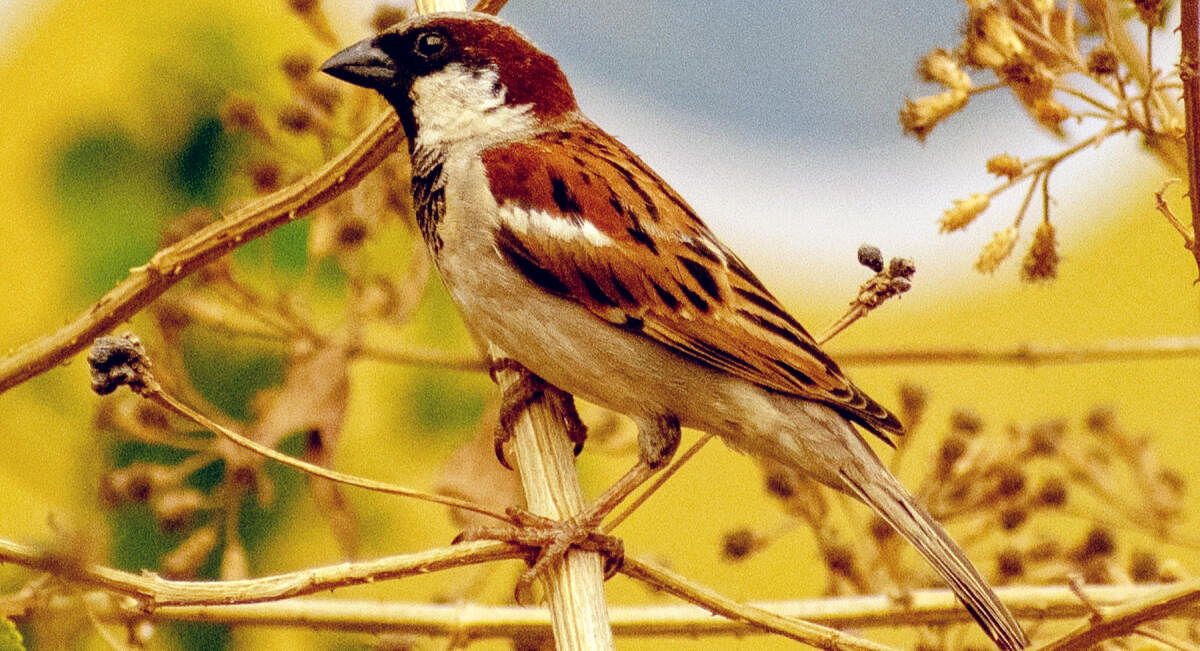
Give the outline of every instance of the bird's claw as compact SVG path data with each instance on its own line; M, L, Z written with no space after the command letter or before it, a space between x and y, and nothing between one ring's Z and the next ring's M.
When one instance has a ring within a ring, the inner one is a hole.
M568 437L574 444L574 452L577 456L582 450L588 431L579 416L572 396L548 383L512 359L504 358L491 361L489 371L494 381L497 372L503 370L519 373L519 379L504 390L502 394L499 416L494 436L494 444L496 457L505 468L512 469L504 453L504 445L510 439L519 418L532 403L543 397L555 402L556 412L562 416Z

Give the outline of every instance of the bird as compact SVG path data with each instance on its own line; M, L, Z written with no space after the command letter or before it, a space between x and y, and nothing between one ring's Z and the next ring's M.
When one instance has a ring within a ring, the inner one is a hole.
M419 14L334 54L321 68L332 77L378 92L393 107L406 134L412 172L411 189L417 224L447 290L473 335L500 348L517 364L556 388L630 417L638 428L639 461L617 493L622 496L669 460L679 443L681 425L715 434L736 450L779 464L864 502L923 555L1000 649L1024 649L1029 642L1020 625L947 533L887 470L857 427L890 443L904 428L897 417L858 388L732 250L720 241L684 199L632 151L583 115L557 61L500 18L472 12Z

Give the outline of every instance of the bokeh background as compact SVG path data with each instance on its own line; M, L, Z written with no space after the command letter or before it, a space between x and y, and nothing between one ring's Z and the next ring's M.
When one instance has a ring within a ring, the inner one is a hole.
M1019 281L1017 256L988 277L971 269L980 247L1009 222L1015 204L1000 201L964 233L938 235L936 220L953 200L993 186L983 161L1004 151L1025 157L1053 151L1062 144L1035 129L1007 95L987 96L936 130L924 145L901 135L895 115L905 96L930 92L912 76L915 63L929 48L957 43L962 5L949 0L864 3L561 2L514 0L504 15L560 60L586 112L657 168L813 331L835 320L867 274L853 259L862 241L916 260L915 288L837 338L829 350L1064 343L1081 345L1122 338L1197 334L1200 312L1194 263L1153 206L1152 193L1168 175L1129 138L1086 153L1056 172L1051 186L1063 260L1057 281L1032 285ZM288 89L276 65L295 48L327 55L282 1L189 0L57 2L0 0L0 238L0 349L12 348L72 318L153 253L165 220L198 205L218 209L251 192L236 163L247 144L218 120L218 107L229 94L249 96L267 108L284 104ZM101 511L95 489L103 469L151 454L99 438L90 426L98 400L87 389L86 368L77 360L0 396L0 426L7 450L0 465L0 537L45 544L69 528L95 528L111 563L127 569L150 568L170 544L148 534L145 514ZM1077 423L1094 404L1112 404L1128 427L1148 433L1151 446L1193 482L1200 414L1195 397L1200 361L1188 359L1059 366L859 366L846 369L871 394L893 406L900 382L915 381L931 390L930 423L943 423L954 408L971 407L994 427L1060 416ZM676 569L739 599L782 599L820 594L824 586L810 534L799 527L744 564L719 561L722 534L738 526L779 526L788 520L764 494L755 464L714 443L622 529L630 553L669 558ZM491 388L485 376L363 363L353 368L350 417L334 460L340 470L427 488L446 458L470 436ZM337 548L297 477L280 471L280 503L246 535L253 575L339 561ZM283 361L255 344L197 332L184 341L196 384L231 417L248 417L253 390L279 382ZM362 557L417 550L448 542L456 529L435 507L350 492L362 530ZM155 637L154 645L217 648L303 643L320 649L362 646L364 636L178 625ZM243 263L285 283L302 273L307 226L303 221L238 254ZM447 302L435 292L413 333L431 346L467 351L470 345ZM426 600L448 582L468 583L478 577L465 573L353 590L350 595ZM372 2L325 2L345 44L367 35ZM585 452L579 462L588 491L597 492L625 468L626 459ZM938 441L935 425L915 445L901 474L918 475ZM614 602L652 601L643 588L618 579L608 586ZM22 574L0 567L0 586L12 590ZM1159 66L1170 65L1170 47L1158 47ZM711 641L678 642L678 647L710 648ZM762 645L755 641L719 640L721 646ZM1192 555L1179 551L1187 566L1200 570Z

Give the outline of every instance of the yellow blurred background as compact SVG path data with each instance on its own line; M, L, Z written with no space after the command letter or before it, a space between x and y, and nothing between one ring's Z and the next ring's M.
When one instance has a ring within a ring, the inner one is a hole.
M75 316L152 253L165 220L196 205L219 208L250 192L235 163L246 144L221 130L217 108L230 93L254 98L266 108L283 104L288 90L276 64L295 48L326 54L284 4L203 0L139 3L97 1L38 5L22 29L7 36L0 64L0 194L6 214L0 230L7 251L0 258L0 344L11 349ZM1141 179L1125 197L1084 191L1054 212L1061 223L1084 223L1063 244L1059 279L1039 286L1019 283L1013 261L992 277L964 269L952 283L923 284L919 258L915 291L887 305L836 339L829 351L950 346L1010 347L1025 343L1091 344L1115 339L1200 334L1200 300L1194 263L1153 207L1151 195L1165 173L1144 161L1115 161ZM927 424L905 459L900 478L921 477L952 409L971 407L992 427L1060 416L1077 425L1094 404L1112 404L1126 427L1149 435L1150 445L1194 486L1200 475L1194 437L1200 434L1200 358L1037 367L964 365L848 366L855 381L887 405L895 405L899 383L918 382L932 393ZM800 526L743 564L720 560L721 536L740 526L779 526L788 519L766 495L755 463L712 443L620 530L630 554L667 558L675 569L736 599L782 599L821 595L826 581L810 533ZM7 451L0 466L0 538L46 544L64 530L115 527L126 521L101 509L96 496L99 475L122 454L94 432L91 423L99 399L89 392L86 368L78 359L1 396L0 425ZM427 489L450 454L471 436L491 387L484 375L411 369L362 361L352 368L349 418L334 458L339 470ZM279 484L290 491L278 514L248 539L254 576L341 561L335 541L300 482L284 473ZM363 558L445 545L457 531L440 508L353 491L346 493L360 520ZM848 264L836 269L747 251L752 267L762 267L783 302L816 332L835 319L867 272ZM279 362L249 343L199 333L193 342L197 383L208 386L208 396L236 416L245 416L250 392L280 380ZM155 636L152 647L355 648L370 644L366 636L247 628L230 633L193 625ZM469 570L345 591L348 596L422 600L491 575L509 580L519 567L513 562L496 576ZM426 345L468 352L470 343L436 288L414 333ZM587 491L598 494L629 462L589 448L578 461ZM272 258L286 272L304 263L305 226L274 236ZM617 604L665 600L620 577L607 588ZM119 550L142 543L100 532L116 565L162 552ZM672 648L786 646L776 640L671 641ZM15 590L26 575L0 567L0 590ZM984 215L967 247L1008 218ZM1200 571L1194 548L1170 550L1192 572ZM933 240L936 236L935 214L911 218ZM949 202L969 189L931 188ZM495 580L489 599L504 600L503 580ZM1194 519L1200 506L1193 489L1187 501ZM660 643L621 643L621 648L647 648Z

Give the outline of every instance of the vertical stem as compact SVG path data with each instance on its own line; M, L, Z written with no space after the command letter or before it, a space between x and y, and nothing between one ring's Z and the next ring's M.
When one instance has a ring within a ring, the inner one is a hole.
M530 405L516 424L514 434L517 467L528 506L536 514L559 520L565 520L583 511L585 505L574 462L573 445L567 438L563 425L564 419L553 404L541 398ZM573 550L560 562L551 567L543 581L557 648L564 651L572 650L613 649L614 645L603 589L603 559L599 553ZM496 370L495 378L502 391L518 380L516 371ZM493 345L488 348L491 359L504 359L505 353Z
M1190 203L1192 216L1193 239L1190 245L1200 273L1200 132L1200 48L1200 0L1181 0L1181 31L1182 47L1179 66L1183 92L1186 126L1185 130Z

